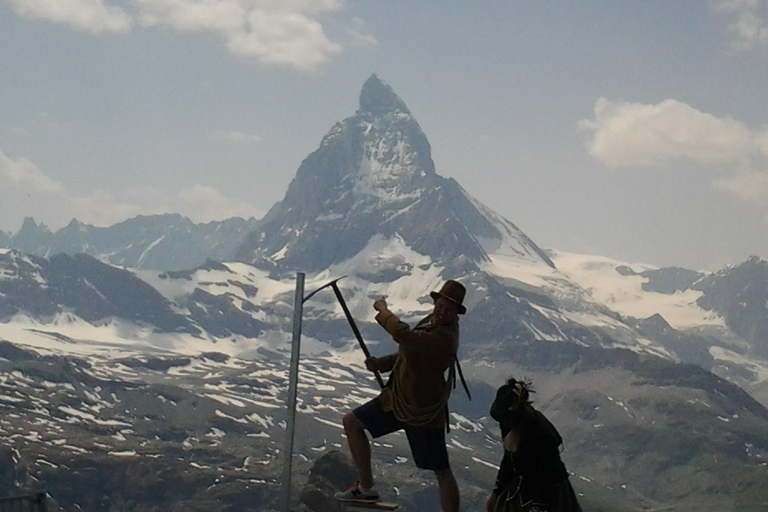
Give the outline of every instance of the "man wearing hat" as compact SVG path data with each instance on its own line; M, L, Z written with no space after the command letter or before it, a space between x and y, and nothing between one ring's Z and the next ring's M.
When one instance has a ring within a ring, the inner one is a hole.
M389 380L379 396L343 416L343 423L351 453L360 477L348 490L335 494L336 500L379 502L379 493L374 487L371 465L371 448L365 429L375 438L400 430L405 430L416 467L434 471L437 477L441 504L444 512L458 512L460 500L459 489L449 463L445 437L448 399L454 383L456 355L459 347L459 330L458 315L467 312L462 304L465 296L465 287L457 281L447 280L440 291L429 293L434 301L433 312L412 328L392 313L383 298L375 301L373 307L377 311L376 320L391 336L398 345L398 352L382 357L371 357L366 360L366 368L372 371L391 372Z

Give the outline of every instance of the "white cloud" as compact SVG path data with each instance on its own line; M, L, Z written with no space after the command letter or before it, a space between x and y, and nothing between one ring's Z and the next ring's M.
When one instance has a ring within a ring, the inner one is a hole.
M29 160L22 158L14 161L10 158L0 151L0 183L2 183L4 189L16 189L16 192L24 193L31 192L51 194L60 194L66 191L62 185L46 175L36 166Z
M179 191L175 199L177 206L177 211L185 215L195 222L208 222L212 220L221 220L233 217L241 217L246 218L263 216L263 212L259 212L251 205L243 201L234 200L225 196L215 188L194 183L192 187Z
M728 192L743 200L761 207L768 205L768 173L759 171L752 168L743 168L734 175L721 178L714 181L713 186L718 189ZM768 211L764 213L768 216Z
M378 45L377 39L368 31L367 24L365 21L359 18L353 18L351 27L347 31L351 38L351 46L356 47L369 47Z
M686 104L670 99L654 105L622 102L616 103L600 97L594 106L595 120L580 120L580 127L591 132L591 138L587 143L590 154L608 167L622 167L659 165L685 161L711 166L723 174L712 183L714 188L732 194L741 200L755 205L763 210L763 218L768 222L768 128L751 129L744 123L728 118L720 118L693 108Z
M645 165L676 159L687 159L706 164L719 164L736 161L758 150L758 142L755 136L743 123L727 118L719 118L672 99L653 105L622 102L618 103L600 97L594 106L595 120L581 120L579 126L593 133L587 147L591 155L610 167Z
M97 226L109 226L139 215L148 213L142 206L128 202L121 202L110 191L96 190L88 197L79 197L66 194L63 198L71 211L71 217L85 223Z
M7 210L3 212L5 216L10 216L15 211L24 212L24 216L31 216L50 225L54 229L60 227L55 224L65 218L76 218L83 222L103 226L118 222L142 213L144 208L135 204L119 202L111 193L103 191L95 191L90 196L82 197L71 194L64 185L45 174L32 162L23 158L12 160L0 150L0 201Z
M30 161L23 158L13 160L0 150L0 218L7 222L29 216L48 225L54 230L60 228L62 220L75 218L82 222L98 226L108 226L139 215L178 213L196 222L207 222L235 217L261 217L264 213L246 202L229 198L213 187L197 184L181 190L171 191L148 187L120 191L120 196L106 190L95 190L87 194L72 194L64 185L49 177Z
M262 216L263 212L257 211L251 204L227 197L215 188L198 184L194 184L187 188L175 191L170 191L153 187L145 187L125 191L125 197L120 200L111 193L104 191L96 191L89 197L69 198L74 211L73 216L86 223L102 226L108 226L139 215L178 213L197 223L203 223L235 217L249 218Z
M215 131L213 134L213 138L215 139L241 143L257 143L262 141L262 138L257 134L250 134L242 132L234 131L224 132L226 131Z
M130 30L132 23L131 17L119 7L106 5L103 0L2 0L10 5L19 16L35 19L43 19L93 33L116 32L126 32Z
M255 58L264 63L291 67L304 71L311 71L328 61L331 55L341 51L340 45L329 41L317 17L340 9L340 2L334 0L135 0L141 9L141 20L146 25L166 25L183 32L210 32L223 37L230 51L235 54Z
M87 197L66 197L73 212L72 216L83 222L99 226L108 226L139 215L147 215L171 213L178 213L197 223L203 223L235 217L249 218L254 217L261 217L263 213L244 201L235 200L226 196L213 187L197 184L181 190L171 191L150 187L145 187L125 191L125 197L119 199L110 192L98 190Z
M9 4L19 16L46 20L93 33L130 31L135 17L145 27L166 26L180 32L206 32L220 36L232 54L256 59L264 64L288 67L308 72L315 71L343 48L329 39L321 22L323 17L342 9L341 0L132 0L134 11L130 14L119 7L107 4L107 0L0 0ZM363 20L354 19L348 32L352 37L351 45L370 46L376 44L375 38L367 32Z
M748 50L768 46L768 5L765 1L753 0L712 0L710 4L713 10L737 18L728 27L728 31L733 34L734 38L731 42L731 46L737 50Z
M764 156L768 158L768 128L763 128L762 133L757 134L755 139L757 144L759 148L760 153Z
M241 2L229 0L136 0L141 10L141 20L146 25L168 25L181 32L207 31L224 32L237 29L241 24L246 12L246 8Z

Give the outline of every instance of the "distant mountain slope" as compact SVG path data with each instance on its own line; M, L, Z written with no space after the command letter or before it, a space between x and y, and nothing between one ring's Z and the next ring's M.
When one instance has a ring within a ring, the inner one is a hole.
M553 259L560 270L571 279L580 284L597 301L619 314L636 327L641 335L656 340L682 361L699 365L745 388L764 404L768 404L768 357L765 352L768 341L768 262L753 256L742 264L711 273L696 272L679 268L657 268L649 265L633 264L595 256L553 252Z
M646 265L623 263L600 257L556 252L554 258L559 268L569 277L591 291L595 298L617 312L636 318L646 318L654 314L661 314L672 325L681 330L709 326L727 326L732 332L751 343L752 348L764 358L768 357L768 262L754 256L739 265L730 266L713 273L698 272L680 268L658 268Z
M202 286L193 288L176 303L167 299L153 287L131 272L101 262L85 254L70 256L60 253L48 258L25 255L16 251L0 251L0 322L9 323L19 316L42 324L55 323L66 318L65 325L57 328L64 335L76 335L77 329L69 333L66 325L83 321L97 327L116 322L130 324L158 333L173 333L213 339L235 335L256 338L267 329L267 325L252 314L260 309L256 306L243 310L236 294L228 292L231 288L244 296L254 298L257 288L247 276L238 276L222 265L210 262L208 267L201 267L198 271L215 270L224 276L224 282L216 283L219 292L213 295ZM188 274L178 274L178 280L188 280ZM167 273L157 279L171 279ZM133 329L125 329L126 336Z
M169 304L155 289L138 279L131 273L102 263L89 256L81 254L73 257L60 253L48 259L24 255L14 250L0 254L0 270L2 274L0 289L3 299L0 303L0 319L7 320L14 315L23 314L42 319L67 312L89 322L97 322L116 317L127 321L147 323L164 332L182 331L197 332L182 316L173 311Z
M238 218L204 224L194 224L187 218L177 214L139 216L109 227L96 227L73 220L65 227L53 233L44 225L38 225L32 218L27 218L19 231L12 235L0 234L0 246L38 256L49 256L61 253L70 255L85 253L116 265L157 270L179 270L193 268L202 264L208 259L232 260L237 249L258 223L256 219L245 220Z
M768 359L768 261L752 256L744 263L703 277L690 287L705 292L698 302L702 308L716 312L724 318L727 326L736 334L751 342L751 348L763 358Z

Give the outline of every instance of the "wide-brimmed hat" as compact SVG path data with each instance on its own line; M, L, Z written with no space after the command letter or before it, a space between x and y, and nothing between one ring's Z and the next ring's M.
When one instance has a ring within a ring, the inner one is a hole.
M430 292L430 296L435 300L442 297L454 303L458 306L458 314L463 314L466 312L466 308L462 305L466 292L465 287L460 283L454 280L447 280L438 292Z

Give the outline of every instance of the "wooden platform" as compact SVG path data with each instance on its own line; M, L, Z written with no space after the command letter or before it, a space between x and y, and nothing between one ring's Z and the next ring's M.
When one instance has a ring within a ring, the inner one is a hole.
M347 508L356 508L371 509L380 510L393 511L399 508L399 504L384 502L359 502L349 501L344 503Z

